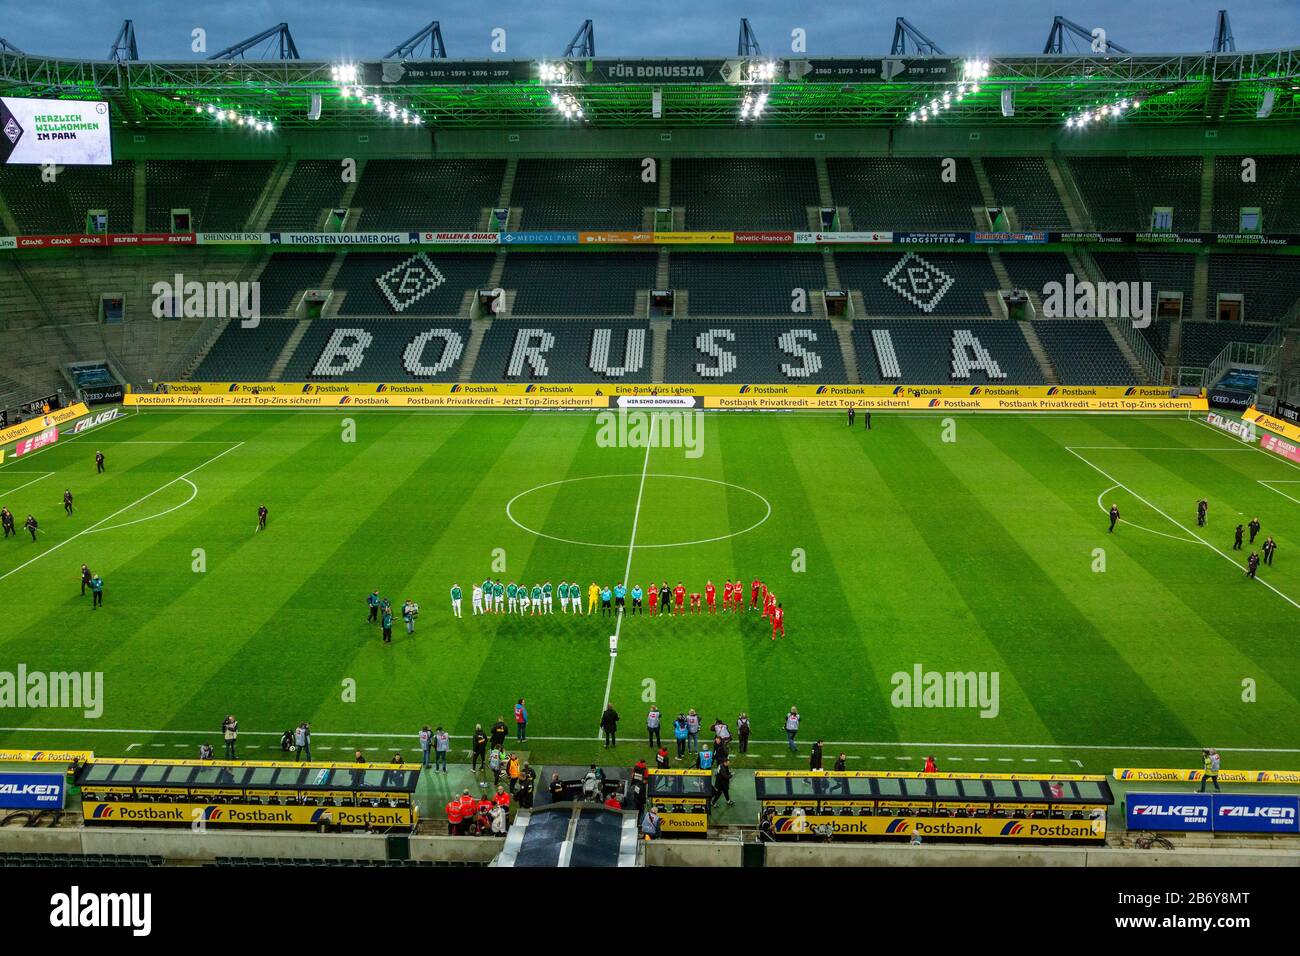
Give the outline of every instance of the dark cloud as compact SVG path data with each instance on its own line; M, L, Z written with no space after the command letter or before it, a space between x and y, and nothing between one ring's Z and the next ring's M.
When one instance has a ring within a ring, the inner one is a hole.
M749 17L765 53L788 54L792 28L806 30L809 52L830 55L880 54L888 49L895 15L904 15L946 51L957 54L1032 53L1041 51L1054 13L1060 12L1088 28L1105 27L1111 39L1137 52L1197 52L1209 48L1219 0L896 0L888 4L819 0L714 0L540 0L495 4L474 0L450 0L428 5L399 0L228 0L179 3L174 0L56 0L50 4L10 2L0 23L0 33L25 51L79 58L104 58L123 18L134 19L142 57L154 59L198 59L191 49L191 30L204 28L212 53L278 22L288 22L304 59L378 57L422 26L421 16L439 16L450 56L460 58L488 57L492 28L507 30L508 55L526 58L559 55L584 18L595 20L598 55L689 56L725 55L734 52L740 16ZM1229 10L1239 49L1268 49L1297 44L1296 0L1251 0Z

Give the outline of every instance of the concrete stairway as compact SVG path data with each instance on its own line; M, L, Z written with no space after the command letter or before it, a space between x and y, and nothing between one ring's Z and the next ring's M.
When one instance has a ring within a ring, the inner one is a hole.
M256 204L247 224L249 230L255 232L265 231L296 166L296 159L288 158L281 161L268 180Z
M1103 322L1134 377L1134 381L1140 384L1150 384L1149 377L1141 363L1124 337L1119 332L1113 322L1108 321Z
M1059 384L1059 377L1056 370L1032 325L1025 320L1018 323L1030 351L1038 365L1045 381L1049 384L1054 385Z
M268 374L268 380L273 381L279 381L288 363L310 327L312 321L305 319L298 321L293 331L272 366Z
M1072 230L1085 230L1090 228L1090 219L1084 202L1067 164L1050 155L1044 158L1046 168L1067 215Z
M491 326L492 319L484 319L473 322L471 329L471 334L462 359L459 381L466 382L470 380L484 337Z
M834 319L832 325L838 338L843 362L845 367L847 381L851 384L859 384L861 380L856 355L852 341L852 334L853 322L848 320Z
M651 369L652 381L656 383L663 383L666 370L666 365L668 334L672 325L672 320L655 320L651 322L652 344Z

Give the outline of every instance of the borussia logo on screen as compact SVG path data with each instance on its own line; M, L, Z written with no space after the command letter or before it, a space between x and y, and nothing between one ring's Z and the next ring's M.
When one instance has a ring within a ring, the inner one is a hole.
M399 263L376 278L376 282L393 312L403 312L420 299L432 292L446 281L444 276L424 253L420 252Z
M926 313L933 311L954 283L953 277L910 251L882 279L884 284Z
M13 117L10 117L4 126L4 133L11 143L16 144L22 133L22 129Z

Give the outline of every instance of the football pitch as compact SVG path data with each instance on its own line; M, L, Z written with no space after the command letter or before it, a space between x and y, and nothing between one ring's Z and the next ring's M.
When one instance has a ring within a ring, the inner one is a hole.
M647 758L643 715L653 699L666 720L694 706L706 725L747 711L755 729L748 766L805 766L786 752L782 723L791 704L802 712L801 753L819 736L854 769L914 769L931 753L942 770L1105 772L1116 766L1199 767L1198 747L1218 746L1228 769L1300 768L1300 468L1184 415L875 414L871 432L832 413L715 413L701 416L695 448L604 441L610 429L589 412L201 412L133 414L0 466L0 501L16 515L19 534L0 543L0 671L103 673L102 713L88 717L83 707L0 706L0 745L192 758L204 741L220 751L220 721L229 712L240 718L241 757L274 757L282 730L311 720L317 760L412 750L421 725L444 725L462 746L477 722L486 727L527 698L531 759L567 762ZM613 619L596 615L472 615L470 589L486 577L529 584L666 582L702 592L707 581L764 579L786 611L784 640L755 612ZM1278 543L1276 563L1248 580L1232 529L1256 516ZM371 590L422 606L413 638L396 619L391 646L365 618ZM930 672L974 675L984 700L913 690L909 682ZM606 700L622 714L617 755L602 752L597 724ZM79 593L82 562L104 577L104 608ZM464 617L452 618L448 589L464 588ZM28 512L41 522L35 543L21 527ZM1208 524L1196 526L1197 498L1209 500ZM1123 518L1110 535L1105 511L1114 502ZM255 531L258 505L269 507L268 529ZM76 513L63 514L63 489L75 494ZM107 471L96 474L94 450L105 452Z

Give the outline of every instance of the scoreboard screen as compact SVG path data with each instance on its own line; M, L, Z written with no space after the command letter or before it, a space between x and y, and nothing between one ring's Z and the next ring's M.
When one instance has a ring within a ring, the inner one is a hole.
M102 101L91 101L0 97L0 164L112 165L109 105Z

